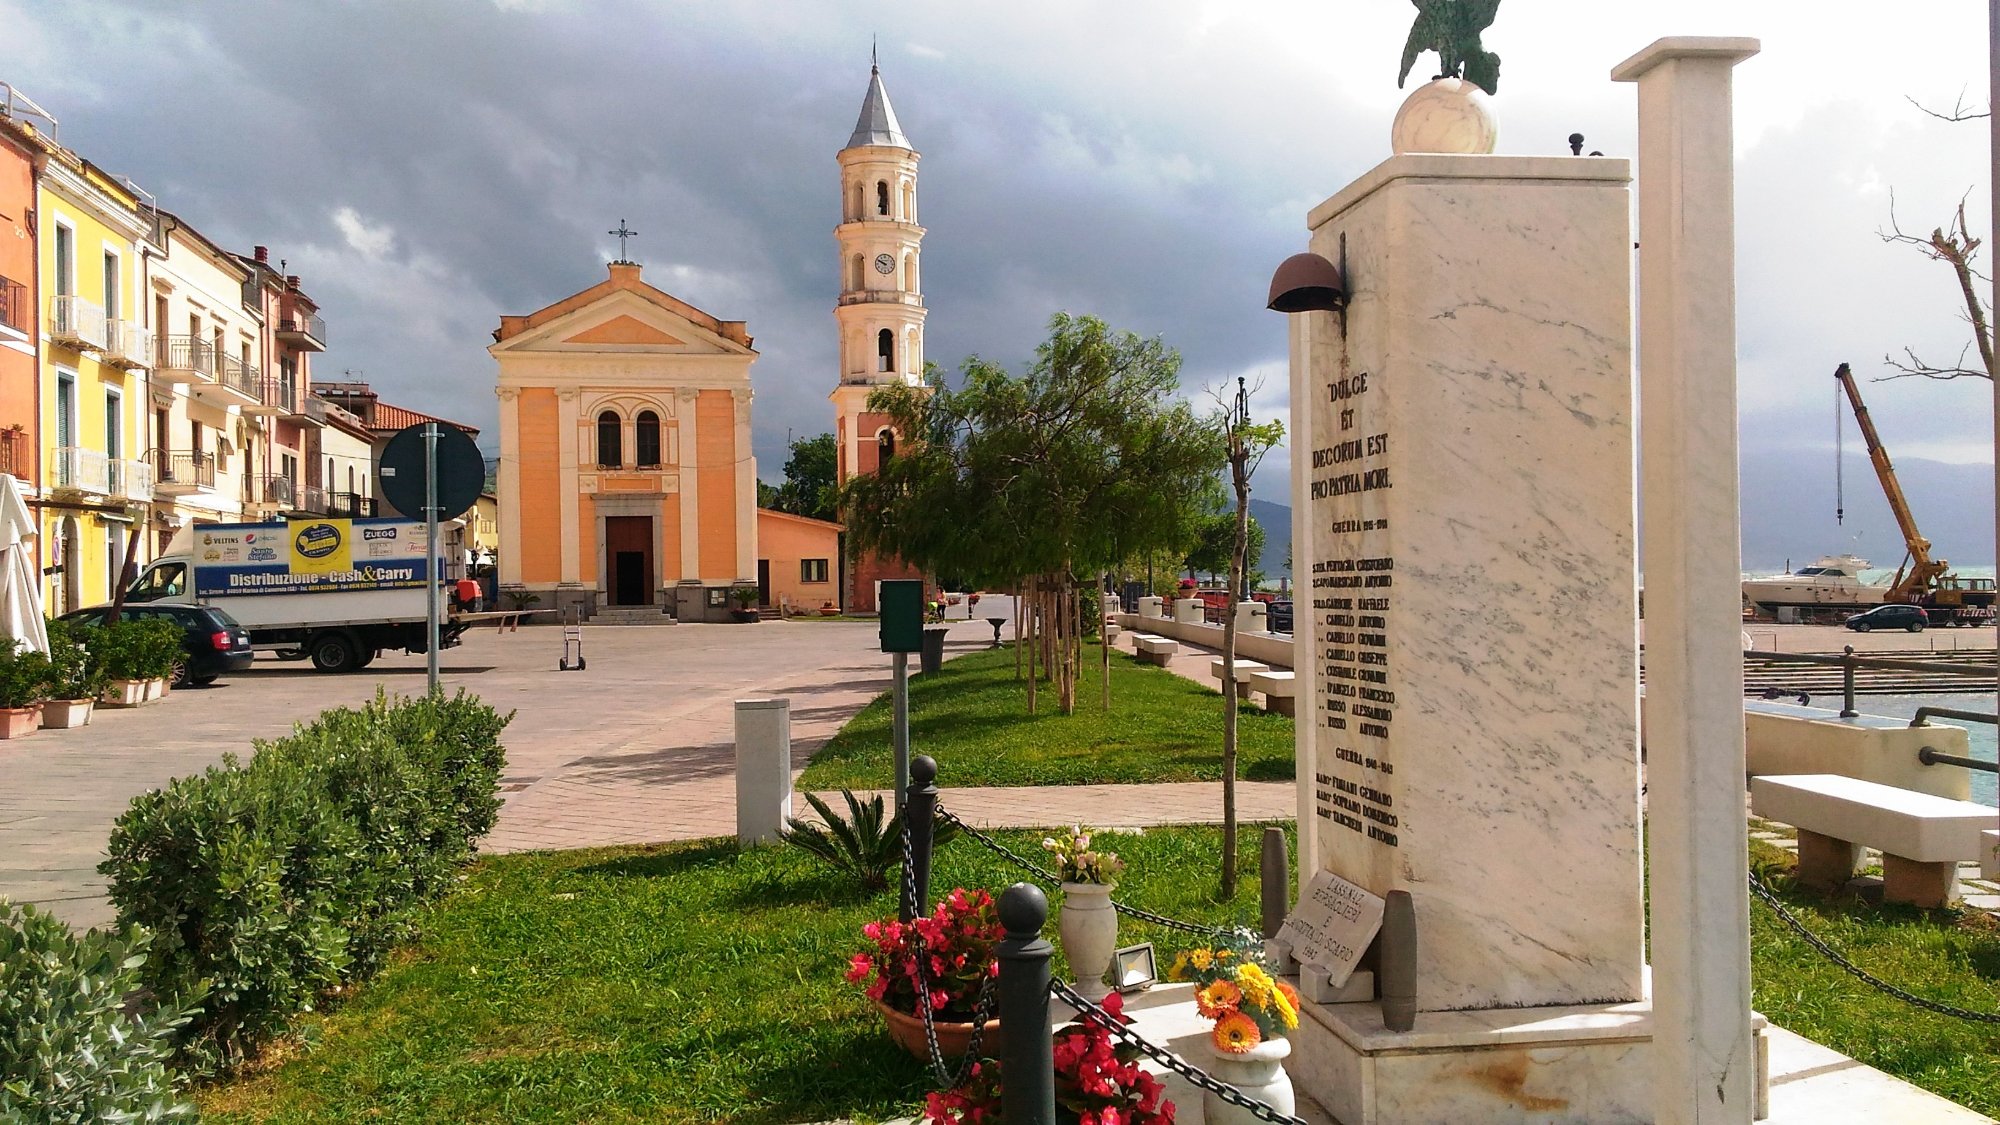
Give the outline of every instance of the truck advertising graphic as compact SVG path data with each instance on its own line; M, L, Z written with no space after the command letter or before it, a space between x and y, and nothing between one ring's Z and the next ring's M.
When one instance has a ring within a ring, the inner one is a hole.
M299 518L282 523L202 525L193 530L193 565L196 597L423 588L433 571L425 562L425 526L408 520Z

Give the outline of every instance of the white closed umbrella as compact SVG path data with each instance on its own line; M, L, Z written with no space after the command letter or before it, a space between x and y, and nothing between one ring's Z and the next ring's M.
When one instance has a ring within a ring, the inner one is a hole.
M34 550L34 541L38 533L36 521L22 494L18 480L10 475L0 474L0 581L0 625L14 642L43 653L49 651L41 591Z

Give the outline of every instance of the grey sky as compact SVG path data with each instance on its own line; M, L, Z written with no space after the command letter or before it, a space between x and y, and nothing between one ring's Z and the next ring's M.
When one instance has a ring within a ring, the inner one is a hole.
M1264 382L1259 411L1283 414L1284 319L1260 308L1271 266L1304 244L1304 212L1386 155L1397 60L1414 9L1402 1L905 4L588 2L117 3L112 0L0 0L0 72L60 117L62 141L138 183L225 246L271 245L323 305L333 342L315 373L360 372L395 402L492 428L496 413L488 336L501 313L526 313L601 279L620 216L643 234L632 246L649 280L719 317L747 320L759 348L755 442L765 479L781 475L785 434L829 430L834 364L836 163L865 89L870 34L880 34L884 81L921 162L929 357L951 368L973 351L1013 365L1029 355L1052 311L1088 312L1181 348L1189 394L1245 373ZM1739 298L1744 441L1800 452L1800 473L1831 475L1832 367L1846 359L1867 375L1901 345L1955 358L1965 336L1947 271L1879 241L1893 187L1905 226L1929 230L1969 188L1972 229L1987 232L1985 123L1937 123L1906 103L1984 102L1984 6L1973 0L1899 3L1511 0L1486 40L1502 57L1500 151L1557 154L1572 130L1613 156L1633 151L1633 90L1608 81L1610 67L1662 34L1738 34L1762 37L1765 53L1738 68ZM1991 461L1986 383L1868 385L1876 417L1898 458ZM1261 472L1259 494L1283 501L1287 478L1282 454ZM1773 501L1782 483L1747 481L1746 506Z

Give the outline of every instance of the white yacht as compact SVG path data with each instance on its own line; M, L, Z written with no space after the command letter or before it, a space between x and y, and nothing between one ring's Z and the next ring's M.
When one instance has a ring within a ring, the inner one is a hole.
M1811 565L1783 575L1745 579L1742 585L1744 601L1772 613L1782 607L1866 608L1882 604L1889 586L1865 584L1859 576L1872 565L1866 560L1852 555L1822 557Z

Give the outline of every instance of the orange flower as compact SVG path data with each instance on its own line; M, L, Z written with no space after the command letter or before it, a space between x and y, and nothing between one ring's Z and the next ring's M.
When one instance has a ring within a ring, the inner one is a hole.
M1197 1011L1206 1018L1217 1018L1227 1013L1236 1011L1242 1000L1241 990L1232 982L1225 980L1216 980L1196 993Z
M1286 981L1276 980L1276 987L1295 1012L1303 1010L1300 996L1296 989Z
M1249 1016L1237 1011L1230 1011L1223 1014L1217 1022L1212 1035L1213 1042L1219 1050L1229 1053L1246 1053L1262 1042L1262 1036L1255 1021Z

